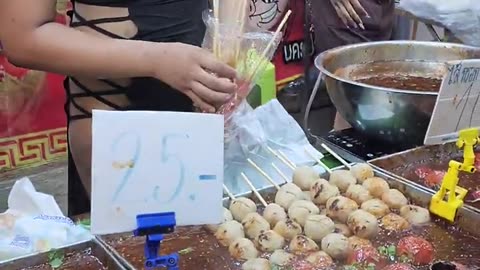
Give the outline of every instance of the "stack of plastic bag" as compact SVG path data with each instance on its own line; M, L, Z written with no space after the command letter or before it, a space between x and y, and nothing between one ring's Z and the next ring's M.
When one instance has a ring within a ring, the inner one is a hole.
M398 5L399 8L421 18L437 22L449 30L466 45L480 46L480 8L478 0L458 0L454 1L450 0L401 0Z
M15 258L66 246L92 239L93 237L88 230L81 226L75 225L73 221L63 215L58 205L52 196L37 192L28 178L23 178L15 183L10 193L8 200L8 210L0 215L0 261L9 260Z
M230 127L230 133L235 135L226 137L225 143L224 182L233 194L240 194L251 191L239 175L243 172L251 180L256 188L259 189L272 185L246 160L250 159L272 178L279 185L285 183L284 175L290 183L294 171L288 166L271 153L269 149L283 153L293 163L298 166L315 166L316 171L320 174L325 172L310 155L314 155L320 159L324 156L311 145L302 129L277 100L273 100L253 110L247 103L242 103L242 107L235 111L231 118ZM280 170L283 176L272 166L274 165Z

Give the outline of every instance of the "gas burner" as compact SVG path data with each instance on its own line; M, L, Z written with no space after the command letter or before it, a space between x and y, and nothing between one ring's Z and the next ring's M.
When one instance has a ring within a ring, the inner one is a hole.
M419 145L411 144L392 144L373 139L368 139L363 135L353 129L348 129L340 131L333 131L320 138L320 140L324 141L333 146L335 151L344 158L352 162L363 160L366 161L387 155L410 149Z

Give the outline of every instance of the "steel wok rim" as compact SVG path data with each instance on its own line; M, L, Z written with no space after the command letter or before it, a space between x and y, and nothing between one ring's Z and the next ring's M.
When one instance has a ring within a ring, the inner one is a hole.
M347 83L366 88L370 88L372 90L395 93L404 94L426 95L433 96L438 96L438 92L426 91L402 90L383 87L375 86L339 77L327 70L323 65L326 55L334 52L346 50L348 48L355 47L364 48L368 45L380 45L384 44L401 45L416 45L414 44L423 45L441 45L447 48L450 47L459 47L467 49L478 50L478 47L468 46L459 44L442 42L409 41L382 41L378 42L369 42L359 43L352 45L346 45L334 48L323 52L318 55L315 59L314 63L316 68L321 72L322 76L327 76L343 83Z

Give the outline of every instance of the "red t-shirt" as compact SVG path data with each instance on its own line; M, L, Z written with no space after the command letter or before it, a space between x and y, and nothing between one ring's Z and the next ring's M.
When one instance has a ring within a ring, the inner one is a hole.
M277 90L282 88L282 87L300 76L304 74L303 53L304 32L305 14L305 0L290 0L288 6L292 13L284 30L284 34L283 39L276 52L272 61L276 69Z

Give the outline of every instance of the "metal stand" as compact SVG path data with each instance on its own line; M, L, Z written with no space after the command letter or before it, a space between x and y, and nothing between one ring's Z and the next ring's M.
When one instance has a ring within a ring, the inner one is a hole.
M178 264L179 256L176 252L168 255L158 255L163 238L163 234L172 233L176 225L175 214L173 211L168 213L137 215L137 228L134 232L134 236L146 236L146 240L144 248L145 259L145 267L148 269L160 268L161 267L170 270L179 270Z

